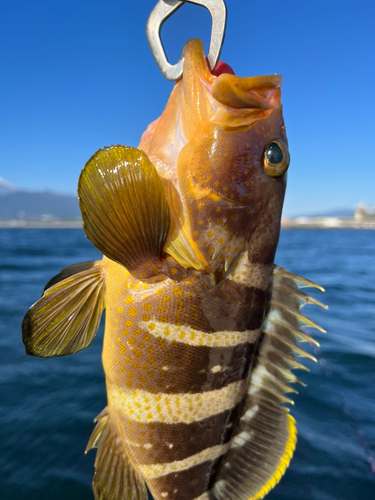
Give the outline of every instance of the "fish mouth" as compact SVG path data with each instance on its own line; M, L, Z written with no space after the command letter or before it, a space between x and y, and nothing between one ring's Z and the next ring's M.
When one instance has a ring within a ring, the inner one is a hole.
M281 96L280 90L282 79L281 75L268 75L248 77L240 77L234 74L230 67L224 63L218 62L223 66L228 67L230 70L219 71L216 77L215 72L211 72L204 54L204 49L201 40L194 39L187 42L184 49L185 62L183 79L190 80L196 78L203 80L209 90L212 97L231 112L237 115L240 110L246 113L250 111L260 113L280 106Z

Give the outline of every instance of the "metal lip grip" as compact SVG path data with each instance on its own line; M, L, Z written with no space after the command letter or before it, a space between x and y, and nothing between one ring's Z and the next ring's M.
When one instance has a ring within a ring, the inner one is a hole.
M224 0L159 0L148 18L146 26L146 35L152 53L159 68L166 79L171 81L175 81L182 77L184 60L182 56L178 63L174 65L169 64L160 36L161 26L170 16L187 2L205 7L210 13L212 18L212 29L208 59L211 70L214 70L218 62L225 36L227 13L225 2Z

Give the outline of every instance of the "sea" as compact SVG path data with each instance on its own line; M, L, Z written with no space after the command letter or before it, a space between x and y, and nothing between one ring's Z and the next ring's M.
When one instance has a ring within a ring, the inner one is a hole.
M326 334L314 332L321 347L306 346L319 362L305 361L311 373L300 372L299 377L308 387L299 387L291 413L297 419L298 441L294 457L284 477L268 496L266 500L375 500L375 230L334 230L290 229L282 230L276 262L290 271L309 278L325 288L324 294L314 289L311 293L329 306L328 311L308 304L302 310L327 330ZM0 500L93 500L91 485L95 452L84 453L85 446L94 426L93 420L107 404L101 358L103 323L93 345L76 355L52 359L35 358L26 355L21 338L21 322L27 310L41 295L45 284L65 266L99 258L99 254L85 237L81 229L0 229Z

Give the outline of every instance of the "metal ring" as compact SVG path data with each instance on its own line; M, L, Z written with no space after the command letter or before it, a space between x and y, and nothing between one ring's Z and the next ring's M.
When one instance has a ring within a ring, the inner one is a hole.
M171 81L175 81L182 77L184 60L183 56L176 65L171 65L168 61L160 36L161 27L166 20L183 5L187 2L199 5L208 9L212 18L212 29L208 59L211 70L214 70L219 59L225 36L227 14L225 0L159 0L148 18L146 26L146 35L151 51L158 66L165 78Z

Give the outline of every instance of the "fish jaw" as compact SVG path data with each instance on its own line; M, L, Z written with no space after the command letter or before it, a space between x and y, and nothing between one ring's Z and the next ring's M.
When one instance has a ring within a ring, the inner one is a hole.
M212 273L225 269L228 259L235 261L245 249L258 256L265 256L262 261L269 263L273 261L279 236L281 214L286 185L286 175L271 177L264 168L265 148L276 139L287 146L280 96L281 77L277 75L245 78L226 73L215 76L211 73L205 59L202 45L199 40L190 40L185 48L184 76L175 86L163 114L148 127L141 140L140 147L150 158L163 180L171 210L171 228L164 250L175 258L181 265ZM232 256L234 247L229 243L234 238L242 242Z

